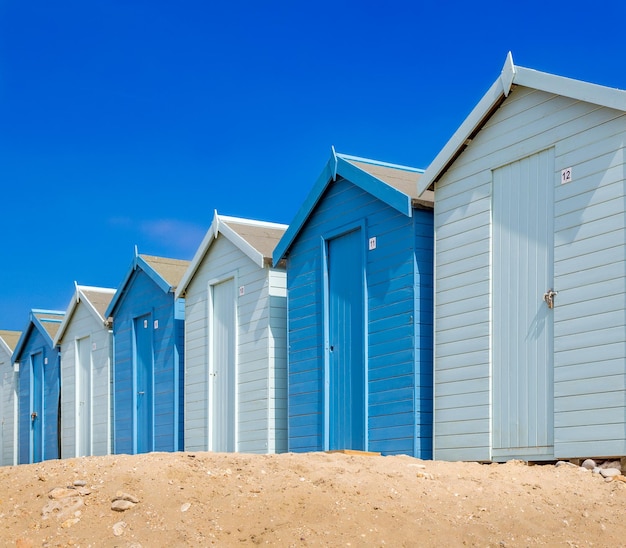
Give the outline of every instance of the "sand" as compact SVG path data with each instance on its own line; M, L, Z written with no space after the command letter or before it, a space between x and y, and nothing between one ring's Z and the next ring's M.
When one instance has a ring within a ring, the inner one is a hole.
M309 454L254 455L195 452L93 457L0 468L0 544L22 548L34 546L128 547L265 545L290 546L626 546L626 483L619 479L608 482L600 476L573 466L530 465L517 461L501 464L424 461L404 456L375 456L315 453ZM113 511L112 501L117 498L129 509Z

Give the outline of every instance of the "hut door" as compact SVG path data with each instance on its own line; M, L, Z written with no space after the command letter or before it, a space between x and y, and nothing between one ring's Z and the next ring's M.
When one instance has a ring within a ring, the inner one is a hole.
M153 366L152 343L152 328L149 314L135 319L135 333L136 399L136 453L145 453L153 450Z
M43 355L41 352L31 356L31 375L32 381L31 404L31 463L41 462L43 458L43 413L44 409L43 394L43 381L44 377L43 362Z
M341 449L365 450L365 376L364 353L364 296L362 268L362 240L360 230L356 230L329 240L327 253L328 275L328 331L329 339L328 356L328 411L328 445L330 450Z
M508 458L545 459L553 455L553 311L544 300L544 294L553 288L553 225L554 153L551 149L501 167L493 172L493 441L493 456L495 460L504 460Z
M76 340L77 348L77 386L78 390L77 397L78 408L77 425L77 434L78 438L77 451L77 456L87 456L91 455L91 448L92 430L91 426L92 392L92 367L91 360L90 337Z
M211 451L232 452L236 450L236 376L235 372L236 340L236 314L235 283L233 278L211 286L212 296L211 329L210 351L211 355L210 387L211 429Z

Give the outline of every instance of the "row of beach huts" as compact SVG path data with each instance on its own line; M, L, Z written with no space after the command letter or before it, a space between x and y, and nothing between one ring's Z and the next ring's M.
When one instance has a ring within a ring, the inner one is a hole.
M81 456L158 451L203 451L271 453L289 451L359 450L449 460L503 461L514 458L532 461L626 456L626 92L515 66L509 53L500 75L426 171L333 153L290 226L216 214L192 262L136 253L117 290L78 285L66 311L33 310L23 333L0 331L1 463L7 465Z

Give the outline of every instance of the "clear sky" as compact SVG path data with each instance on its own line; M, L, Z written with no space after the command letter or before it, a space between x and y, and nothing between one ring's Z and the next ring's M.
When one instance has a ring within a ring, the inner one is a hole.
M24 329L30 308L66 309L75 283L117 288L128 270L136 244L141 253L191 260L216 210L223 214L290 223L329 157L331 144L341 152L425 169L497 76L510 49L518 65L614 87L626 88L626 2L614 0L596 3L572 1L470 2L419 0L250 1L72 0L0 0L0 329Z

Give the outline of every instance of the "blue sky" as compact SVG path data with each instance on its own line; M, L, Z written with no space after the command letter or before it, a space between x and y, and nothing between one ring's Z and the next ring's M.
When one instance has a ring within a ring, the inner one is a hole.
M24 329L30 308L66 309L75 283L117 288L129 267L135 244L141 253L191 259L216 209L221 213L289 224L328 159L332 144L339 152L425 168L498 75L509 49L518 65L614 87L626 88L626 42L623 29L626 3L529 2L353 1L235 1L231 2L135 0L0 0L0 317L0 329Z

